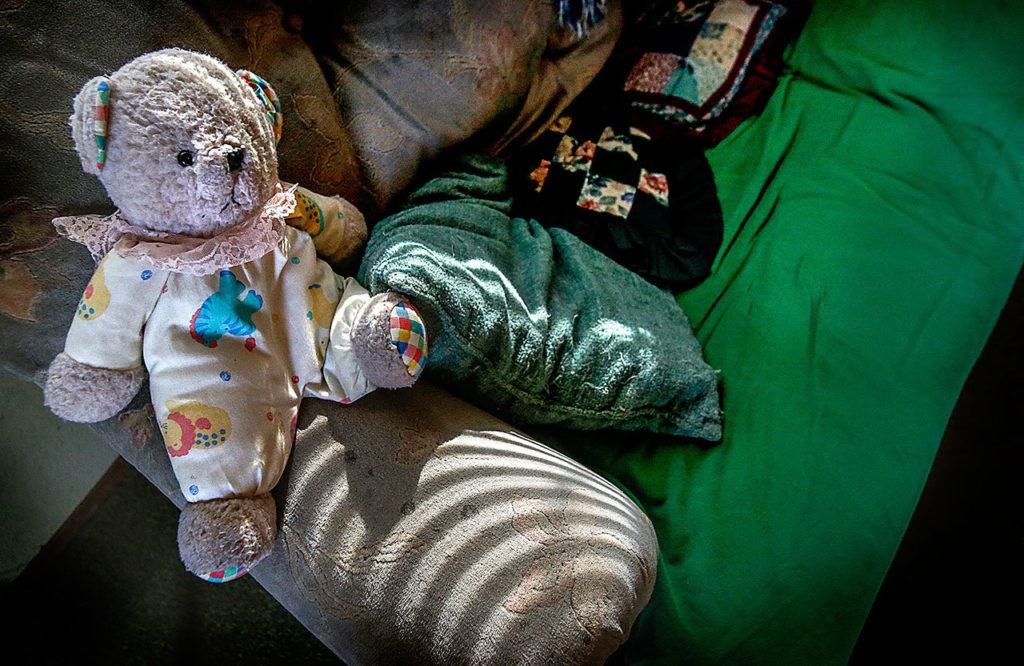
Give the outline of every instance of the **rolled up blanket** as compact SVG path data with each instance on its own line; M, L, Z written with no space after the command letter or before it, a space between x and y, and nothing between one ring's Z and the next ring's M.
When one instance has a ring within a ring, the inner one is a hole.
M689 436L714 441L720 439L722 426L716 372L705 363L687 318L673 298L563 230L545 228L535 221L511 217L506 168L502 160L466 155L414 192L399 212L380 221L372 230L359 277L373 293L394 289L413 298L432 333L427 374L471 400L524 424L556 424L580 429L619 428Z

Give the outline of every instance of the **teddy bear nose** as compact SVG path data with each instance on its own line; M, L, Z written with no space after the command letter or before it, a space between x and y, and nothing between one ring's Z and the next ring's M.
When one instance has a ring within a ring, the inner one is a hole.
M236 171L241 168L244 156L244 149L240 148L227 154L227 161L230 171Z

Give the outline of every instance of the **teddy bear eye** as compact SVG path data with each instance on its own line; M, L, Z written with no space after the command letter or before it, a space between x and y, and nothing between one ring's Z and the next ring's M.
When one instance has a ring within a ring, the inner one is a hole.
M179 164L183 167L187 167L193 165L193 155L191 151L184 150L177 153L177 160Z

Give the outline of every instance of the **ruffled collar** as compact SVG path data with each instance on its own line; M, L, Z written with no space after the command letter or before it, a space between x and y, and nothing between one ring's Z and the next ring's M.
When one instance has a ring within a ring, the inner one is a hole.
M293 212L296 205L295 185L285 191L279 184L276 192L258 213L236 224L210 239L149 230L132 224L117 211L109 216L63 217L54 219L53 223L59 234L86 246L97 261L113 249L122 257L130 258L147 267L195 275L210 275L225 267L235 266L257 259L274 250L279 244L286 224L283 220Z

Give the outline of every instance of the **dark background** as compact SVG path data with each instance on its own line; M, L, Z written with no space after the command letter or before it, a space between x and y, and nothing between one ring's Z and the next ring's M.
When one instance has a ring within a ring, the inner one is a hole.
M1024 663L1024 650L1019 639L1024 615L1021 605L1024 556L1024 495L1022 491L1024 378L1024 276L1022 272L993 333L967 381L950 420L921 499L853 653L851 664L956 662L979 663Z

